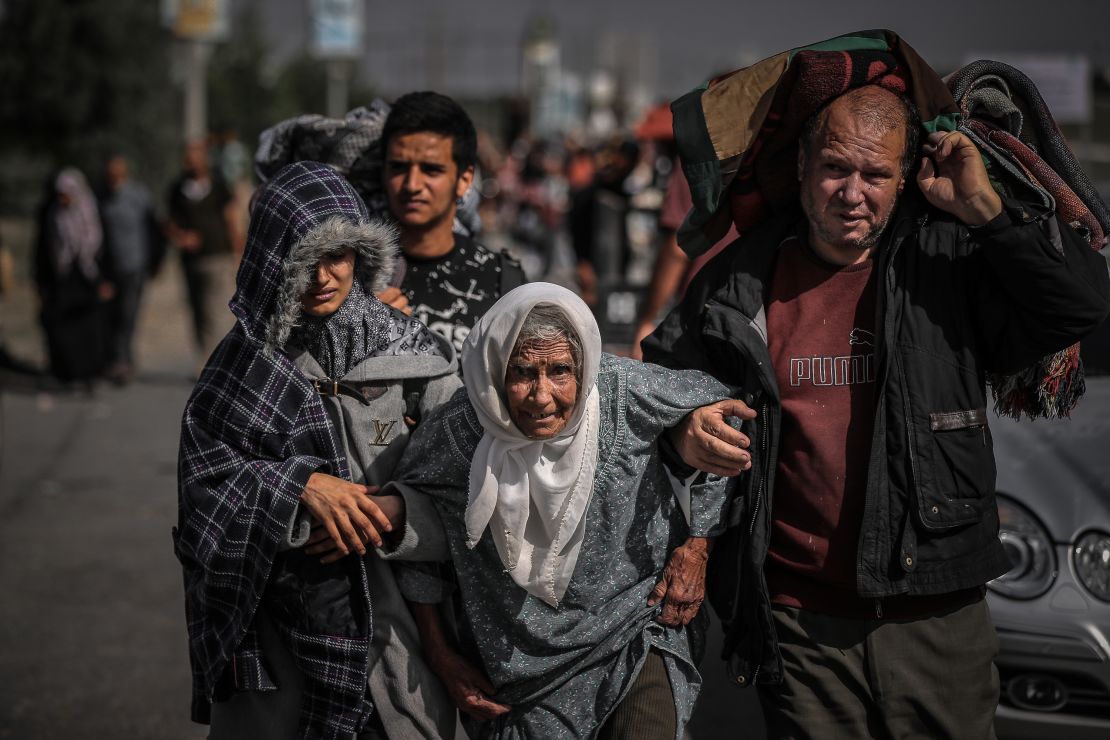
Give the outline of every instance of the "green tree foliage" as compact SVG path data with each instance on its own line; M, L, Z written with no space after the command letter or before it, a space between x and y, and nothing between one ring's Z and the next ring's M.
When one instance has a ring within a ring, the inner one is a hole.
M41 191L40 185L49 171L65 165L78 165L96 182L106 157L118 151L131 157L146 180L157 179L175 162L179 104L173 85L169 85L171 44L167 33L160 25L158 3L142 0L6 0L0 12L0 110L0 162L7 174L0 182L0 210L26 213Z
M256 2L244 4L232 21L231 41L217 45L209 62L207 75L209 110L209 126L217 132L233 128L248 147L262 129L269 125L274 115L276 105L273 75L268 69L268 42L262 30L263 21Z
M277 120L301 113L325 113L327 102L327 64L305 52L291 58L282 68L276 87L276 99L278 107L275 111ZM364 82L356 64L349 84L348 97L349 108L368 105L376 95L372 86Z
M162 25L156 0L0 0L0 169L0 214L28 215L41 196L48 174L63 166L79 166L95 184L100 178L103 164L109 155L122 152L132 160L138 177L159 192L179 168L182 131L182 91L174 54L182 47ZM255 0L238 0L229 38L214 45L208 68L208 112L212 130L233 129L251 152L262 129L296 114L324 112L327 80L325 64L303 53L283 61L274 59L264 32L263 4ZM351 106L368 104L373 92L355 78L350 93Z
M281 120L303 113L324 113L326 108L327 78L326 63L303 52L275 65L270 52L270 44L262 30L264 26L260 5L256 0L244 3L232 20L232 42L221 44L214 52L208 67L209 105L209 119L214 130L234 129L242 141L252 148L262 130ZM361 82L356 71L349 90L350 107L368 104L373 96L373 90Z

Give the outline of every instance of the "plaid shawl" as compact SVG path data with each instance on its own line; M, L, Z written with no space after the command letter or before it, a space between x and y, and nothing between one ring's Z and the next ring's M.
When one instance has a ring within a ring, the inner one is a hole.
M183 566L190 654L194 677L193 720L208 722L210 701L226 697L231 691L276 689L265 668L252 624L256 610L265 608L306 681L299 729L302 737L348 737L359 729L371 711L366 697L370 609L364 564L356 556L325 567L298 550L280 551L307 480L315 470L350 478L342 447L314 388L285 354L264 348L271 317L279 309L291 248L323 223L339 217L357 225L367 223L367 210L349 184L331 169L311 162L284 167L258 194L231 308L239 320L210 358L186 406L183 419L179 463L179 525L174 531L175 551Z
M710 81L672 103L675 137L694 204L678 235L680 245L693 258L705 252L725 235L733 222L741 235L778 209L795 206L799 198L796 171L798 139L804 122L827 102L854 87L873 83L907 96L915 104L927 131L956 129L957 107L942 79L903 41L891 31L876 30L853 33L779 54Z
M996 190L1036 205L1049 215L1053 212L1087 238L1093 249L1101 249L1110 230L1110 211L1077 162L1035 85L1021 72L1001 62L979 60L949 75L946 81L963 114L960 130L971 138L982 152ZM990 378L997 411L1015 418L1067 416L1086 388L1077 343L1016 374Z

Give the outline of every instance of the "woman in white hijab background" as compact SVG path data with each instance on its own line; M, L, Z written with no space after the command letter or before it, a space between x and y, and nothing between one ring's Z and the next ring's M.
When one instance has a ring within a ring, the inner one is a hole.
M382 556L397 560L450 560L458 583L459 656L440 635L421 634L431 664L450 683L452 676L479 673L470 686L467 728L472 738L622 737L680 739L701 685L697 670L706 620L693 610L671 626L660 621L659 585L669 553L689 539L715 536L727 499L727 479L703 476L681 503L657 444L662 434L694 409L730 397L729 389L701 372L674 371L604 354L593 315L577 295L557 286L535 282L507 293L476 325L463 348L464 388L417 430L380 504L394 522L394 539ZM408 600L428 604L445 598L436 582L401 576L399 582Z

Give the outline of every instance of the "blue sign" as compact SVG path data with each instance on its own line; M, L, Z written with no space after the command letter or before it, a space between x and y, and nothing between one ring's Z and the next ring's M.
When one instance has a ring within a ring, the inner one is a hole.
M362 41L364 22L364 0L310 0L309 6L311 19L311 36L310 47L313 54L318 57L328 59L359 57L362 53Z

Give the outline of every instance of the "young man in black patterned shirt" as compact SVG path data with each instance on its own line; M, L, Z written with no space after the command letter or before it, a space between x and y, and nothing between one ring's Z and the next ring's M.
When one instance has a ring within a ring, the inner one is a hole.
M463 109L451 98L432 92L414 92L397 99L385 123L382 139L385 163L384 177L389 209L399 226L401 247L406 265L400 286L378 296L395 306L409 305L415 318L453 343L457 351L481 315L504 293L526 281L520 265L503 253L495 252L453 230L457 205L474 179L477 150L475 127Z

